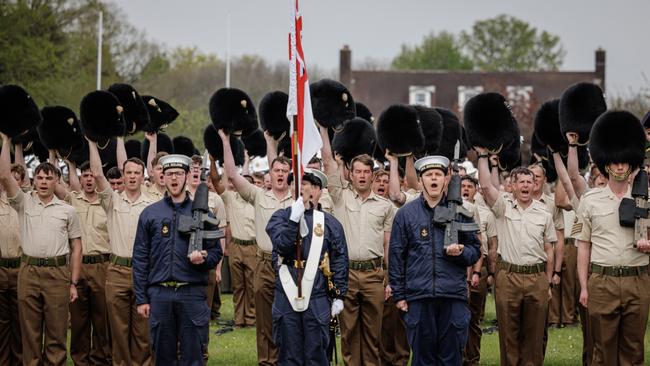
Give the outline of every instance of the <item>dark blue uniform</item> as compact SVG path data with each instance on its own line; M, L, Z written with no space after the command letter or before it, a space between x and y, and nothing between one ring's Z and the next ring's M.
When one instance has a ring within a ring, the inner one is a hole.
M466 343L470 315L467 305L467 297L466 268L478 260L480 253L480 244L475 233L459 233L459 242L465 246L461 256L448 256L444 249L444 227L433 223L433 211L421 194L417 199L413 200L398 210L394 219L389 247L389 280L392 290L394 301L406 300L409 310L403 314L409 343L413 351L412 365L462 365L462 353ZM438 205L447 205L444 197ZM464 221L472 222L471 218Z
M295 240L299 230L299 224L290 220L291 207L274 212L267 225L266 230L273 244L274 265L276 273L275 295L272 309L273 319L273 333L274 341L280 350L279 365L329 365L326 352L329 340L330 300L327 295L327 281L321 270L317 270L308 307L304 312L294 312L283 289L278 273L278 256L282 257L296 284L296 270L293 265L296 254ZM347 248L342 225L330 214L324 212L324 239L319 264L325 252L329 254L330 270L333 274L332 281L338 291L337 298L343 299L348 286L348 259ZM313 209L305 210L304 218L310 232L302 239L302 257L306 262L310 249L313 224Z
M203 264L193 265L187 256L189 237L180 234L177 229L178 218L182 215L191 216L192 200L188 197L181 203L174 203L167 194L163 199L145 208L139 218L132 259L133 267L133 278L137 305L150 304L150 342L155 355L156 365L203 365L203 352L207 350L210 310L207 305L206 289L209 270L215 267L223 255L218 240L204 240L203 247L208 253ZM187 283L178 287L165 287L160 284L172 282ZM178 344L180 340L180 361L178 357Z

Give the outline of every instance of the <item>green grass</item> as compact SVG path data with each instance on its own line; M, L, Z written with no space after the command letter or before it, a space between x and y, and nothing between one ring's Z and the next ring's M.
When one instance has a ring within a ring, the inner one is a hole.
M209 347L210 359L208 365L219 365L240 366L257 365L255 328L238 329L221 335L215 335L215 331L221 327L212 322L210 332L210 342ZM580 327L574 327L558 329L550 329L545 364L553 366L577 365L581 364L582 344L582 335ZM482 338L481 365L499 365L499 345L498 334L495 332L491 334L484 334ZM227 320L233 319L232 295L222 295L221 320ZM488 296L483 327L487 328L495 317L495 311L494 300L492 296ZM650 361L650 332L646 331L645 346L645 359ZM339 365L343 364L339 353ZM340 338L337 347L340 353ZM67 363L72 365L71 360Z

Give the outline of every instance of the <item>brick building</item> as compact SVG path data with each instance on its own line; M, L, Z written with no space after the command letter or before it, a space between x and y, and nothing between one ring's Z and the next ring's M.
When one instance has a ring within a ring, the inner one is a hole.
M525 140L524 147L524 159L528 154L528 145L533 128L534 115L540 105L547 100L559 98L563 90L575 83L584 81L596 83L605 91L605 51L601 49L595 51L595 61L594 70L586 71L503 72L424 70L411 71L397 70L352 70L352 50L346 45L340 51L340 81L347 86L356 100L365 103L376 117L388 106L395 103L419 104L443 107L456 112L462 122L462 110L465 102L475 95L482 92L499 92L509 100L520 127L521 133Z

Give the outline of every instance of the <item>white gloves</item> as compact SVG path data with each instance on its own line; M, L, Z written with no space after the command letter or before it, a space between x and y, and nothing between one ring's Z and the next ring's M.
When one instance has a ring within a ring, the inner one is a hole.
M300 198L299 198L292 204L291 209L290 220L296 223L298 223L303 216L305 211L304 201Z
M342 300L340 299L336 299L332 302L331 311L331 315L334 317L340 314L344 307L344 304Z

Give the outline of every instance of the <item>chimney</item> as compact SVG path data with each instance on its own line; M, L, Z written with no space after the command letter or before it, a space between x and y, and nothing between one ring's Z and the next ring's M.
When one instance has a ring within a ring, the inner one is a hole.
M606 51L599 47L595 52L595 72L596 78L600 80L600 86L603 91L605 91L605 79L606 73L605 75L606 59Z
M348 45L344 45L342 49L340 50L339 81L347 87L350 88L351 86L352 73L351 70L351 51Z

